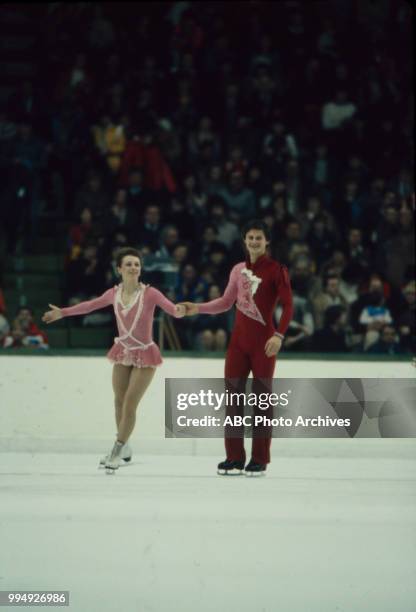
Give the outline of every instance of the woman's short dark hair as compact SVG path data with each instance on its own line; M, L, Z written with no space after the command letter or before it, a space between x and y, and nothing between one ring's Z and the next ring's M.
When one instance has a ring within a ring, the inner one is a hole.
M124 247L120 249L119 249L116 254L116 263L117 267L121 267L123 258L126 256L133 256L138 258L141 264L141 259L139 251L137 249L130 247Z
M270 230L266 223L261 220L257 219L253 219L248 222L243 226L242 231L242 238L245 239L247 233L253 230L258 230L263 232L265 237L267 241L271 240Z

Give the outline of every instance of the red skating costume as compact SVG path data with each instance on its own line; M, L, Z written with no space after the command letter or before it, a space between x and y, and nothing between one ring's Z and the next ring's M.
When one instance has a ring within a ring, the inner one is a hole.
M217 314L230 309L235 302L237 309L235 322L225 361L225 379L240 379L239 390L244 390L250 371L254 374L252 378L272 381L276 357L267 357L265 353L265 344L276 332L273 315L278 301L283 309L277 331L281 334L285 334L293 313L292 295L287 268L264 254L253 265L249 260L239 263L233 267L227 286L222 297L206 303L198 304L200 314ZM270 463L270 454L271 434L270 429L264 437L253 435L252 448L252 458L256 463L265 464ZM233 461L245 461L244 438L228 437L226 432L225 443L227 458ZM235 382L231 385L235 388Z

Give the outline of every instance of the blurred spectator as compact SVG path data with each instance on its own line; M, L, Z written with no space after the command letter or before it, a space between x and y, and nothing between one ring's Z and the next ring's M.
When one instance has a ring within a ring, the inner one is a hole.
M72 225L69 230L69 259L72 260L77 259L86 243L97 239L102 230L102 229L96 220L93 221L93 216L89 208L84 208L81 212L79 218L79 222Z
M231 220L241 222L254 216L256 211L256 206L253 192L245 187L243 175L239 172L235 172L230 175L228 186L218 194L223 198L226 204L228 211Z
M400 344L397 340L397 335L396 331L394 327L390 325L384 325L381 329L380 334L380 338L375 342L369 345L366 350L367 353L376 354L382 354L395 355L402 354L403 350Z
M201 315L193 319L192 332L194 335L194 346L200 350L207 351L223 351L226 349L228 334L228 317L226 313L215 315ZM210 301L221 297L222 293L218 285L212 284L208 289L208 300Z
M139 168L131 167L128 173L128 177L127 184L125 185L127 197L127 207L132 210L139 216L143 215L143 210L147 199L150 197L148 192L143 188L143 173Z
M415 262L415 243L414 220L414 213L406 204L400 208L397 234L390 239L385 245L385 262L386 278L395 286L400 286L414 274Z
M184 179L182 192L179 197L181 198L184 203L189 214L193 215L198 214L205 214L205 208L207 200L206 195L202 192L197 184L197 180L194 174L188 174Z
M282 176L289 160L298 158L298 149L294 135L288 132L284 124L279 120L274 120L271 126L271 130L266 135L263 142L263 166L267 174L276 178Z
M180 271L178 282L175 293L176 298L176 302L185 302L183 301L200 302L205 301L207 293L207 285L199 276L197 271L194 265L185 261Z
M313 265L311 261L308 257L300 256L294 263L290 271L291 284L294 294L304 298L311 303L320 288L320 280L312 274Z
M322 109L322 126L326 131L342 128L346 121L350 120L356 112L357 110L356 106L348 99L348 93L344 90L340 90L336 92L334 99L325 103Z
M104 55L115 43L115 34L113 26L109 20L104 17L102 7L99 5L94 5L94 12L95 14L89 30L88 40L91 50L95 51L96 55L101 59Z
M334 275L325 277L323 290L316 294L312 302L316 329L322 329L324 322L326 310L331 306L338 305L343 306L346 312L348 305L346 299L342 296L340 288L340 280L338 276Z
M10 195L15 203L13 206L21 207L19 200L27 199L25 206L29 217L30 233L30 246L33 242L38 228L38 219L40 211L40 203L42 183L42 172L47 167L48 153L48 147L34 134L33 125L26 119L19 124L15 139L10 143L9 158L11 160ZM19 223L23 218L19 214L13 224Z
M0 312L0 347L4 346L4 341L10 330L10 326L8 321L4 314Z
M127 207L127 193L125 189L118 189L114 196L114 202L110 209L105 216L104 223L106 234L111 236L118 231L123 231L128 237L130 242L136 243L139 227L139 218L135 210Z
M179 242L174 248L172 253L173 257L173 261L179 266L184 265L186 261L188 261L190 254L190 249L188 244L183 242Z
M300 223L293 218L289 220L285 229L285 237L276 248L277 250L277 259L285 264L289 263L289 255L291 250L293 246L302 244L301 232L301 228Z
M177 227L173 225L167 225L162 229L161 242L160 250L156 253L161 257L172 257L175 249L179 242L179 233Z
M370 280L368 291L352 305L352 311L358 315L358 323L364 334L364 349L366 350L368 346L378 340L379 336L379 332L385 324L391 324L393 321L390 309L388 308L384 294L383 282L376 274Z
M18 311L16 318L14 319L10 333L6 335L3 340L3 348L17 348L24 347L40 349L49 349L47 335L38 328L33 319L33 311L27 307L21 307Z
M236 173L246 177L248 169L249 163L243 152L243 148L238 144L235 144L230 147L230 152L225 167L226 174L229 176Z
M92 132L96 146L101 155L105 157L108 167L113 174L118 174L122 161L123 154L126 148L126 139L124 126L120 118L112 117L108 114L101 117L100 122L92 127Z
M333 251L335 246L335 238L328 228L327 218L323 215L313 219L312 226L306 238L306 240L310 247L317 264L319 268L323 262L326 261Z
M345 272L348 278L358 283L365 277L370 268L371 263L369 250L363 245L362 230L357 227L351 227L348 232L347 239L347 243L345 249L347 260L347 265Z
M397 325L400 336L400 342L403 348L409 352L416 353L416 282L413 280L406 284L402 291L402 295L404 299L397 316Z
M285 349L299 351L305 351L309 350L310 339L314 331L314 321L311 306L307 299L298 295L294 295L293 300L293 304L294 308L293 317L289 325L285 338ZM282 309L279 305L276 310L276 320L279 321L282 311Z
M215 164L210 167L207 179L206 184L205 190L208 196L213 196L217 195L222 192L225 188L224 175L221 165Z
M154 204L149 204L146 208L141 226L137 226L137 234L134 241L135 244L146 245L154 252L158 251L162 226L161 221L161 214L160 207Z
M78 191L75 197L74 210L75 217L78 217L85 208L89 209L94 217L100 220L107 213L110 202L107 191L104 188L100 175L93 172L88 175L85 185Z
M90 298L101 294L105 279L103 264L98 257L98 247L94 244L88 244L83 250L81 254L77 259L70 262L67 269L66 302L72 302L74 297L79 301Z
M210 207L210 218L216 230L216 240L229 248L232 246L235 241L239 239L240 233L238 226L227 218L223 201L219 198L214 198Z
M346 332L347 315L344 306L331 306L325 311L324 320L324 327L320 330L316 331L313 336L311 345L313 350L324 353L331 353L335 352L344 353L347 351Z

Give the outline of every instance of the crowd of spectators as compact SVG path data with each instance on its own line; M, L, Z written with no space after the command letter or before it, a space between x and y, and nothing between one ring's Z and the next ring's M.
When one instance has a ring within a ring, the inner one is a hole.
M232 265L243 257L239 227L253 216L265 221L272 232L271 255L289 267L296 310L285 341L285 350L350 351L396 354L415 351L414 185L413 181L411 53L411 16L408 4L391 1L377 4L332 0L324 2L183 2L127 5L117 10L109 3L82 3L76 8L60 3L46 14L41 73L37 81L23 84L0 115L0 160L3 179L3 216L9 253L14 251L20 226L24 225L28 251L39 226L39 202L67 218L66 285L63 298L66 303L95 296L118 281L113 258L118 247L128 245L139 248L144 258L145 280L159 285L174 301L205 301L222 294ZM224 349L230 329L230 315L185 319L177 323L183 348ZM91 320L92 324L103 324L106 313Z

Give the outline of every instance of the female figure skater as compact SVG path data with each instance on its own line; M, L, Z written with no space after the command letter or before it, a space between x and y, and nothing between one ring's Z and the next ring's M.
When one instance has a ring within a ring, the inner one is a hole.
M203 303L184 302L188 315L203 314L216 314L229 310L236 301L237 310L234 327L226 356L225 367L226 386L233 392L244 393L250 370L253 374L253 390L270 392L277 354L280 349L293 312L292 295L287 268L269 257L266 253L270 238L268 228L261 220L251 220L243 229L242 236L246 251L246 261L236 264L231 271L228 284L222 297ZM266 427L253 428L253 434L251 458L245 468L246 475L255 476L264 474L270 461L271 429ZM241 429L237 438L226 426L225 431L226 460L218 464L218 474L241 474L244 468L246 457L244 446L244 433ZM273 321L273 314L278 300L282 306L283 311L276 331ZM231 416L241 413L240 407L233 406L229 407ZM265 412L265 416L273 416Z
M155 368L163 362L159 349L152 339L152 328L155 306L158 306L170 315L179 318L185 315L185 306L175 305L156 289L139 282L141 270L141 261L138 251L132 248L122 248L116 256L117 270L122 278L122 283L108 290L100 297L63 309L50 304L51 310L45 312L42 320L48 324L67 316L86 314L113 304L119 334L107 356L114 365L112 379L115 401L115 415L117 427L117 438L112 450L99 464L105 466L107 473L113 473L120 465L122 460L129 461L132 455L127 443L135 425L137 407L155 373Z

